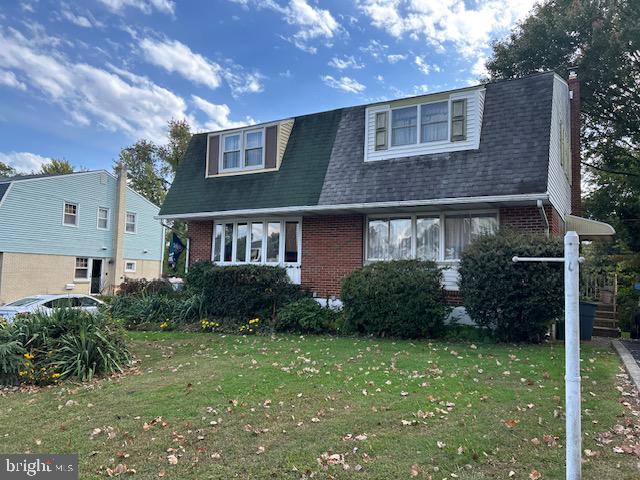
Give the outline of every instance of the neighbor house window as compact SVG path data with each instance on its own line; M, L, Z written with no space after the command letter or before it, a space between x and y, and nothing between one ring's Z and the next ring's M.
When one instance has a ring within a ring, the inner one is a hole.
M69 226L78 226L78 206L76 203L64 202L63 224Z
M451 141L460 141L466 139L466 100L464 99L452 100L451 130Z
M75 267L74 278L78 280L87 280L89 277L89 258L76 258L75 263Z
M125 229L126 233L136 233L137 229L137 214L132 212L126 212Z
M221 170L253 170L264 166L264 129L254 129L225 135L224 134L222 142L222 157Z
M254 221L249 222L245 221L236 222L216 223L213 230L213 247L212 258L214 262L237 264L252 263L288 264L300 262L300 241L301 235L300 222L296 220L268 220Z
M413 259L437 261L458 260L463 250L477 237L484 234L492 234L496 232L498 227L497 215L493 213L486 214L440 215L413 215L405 217L369 218L367 222L366 257L367 261Z
M391 145L394 146L399 146L413 144L417 143L417 106L411 106L392 110L391 121L392 134Z
M135 261L125 261L125 266L124 271L128 273L132 273L136 272L136 266L137 266Z
M375 116L375 150L386 150L387 148L388 135L387 128L387 122L388 112L377 112Z
M447 140L448 130L448 101L433 103L421 105L421 142L430 142Z
M476 238L482 235L493 234L498 230L498 223L496 215L453 215L445 217L445 260L457 260L466 247Z
M100 207L98 208L97 219L97 228L103 230L107 230L109 227L109 214L110 212L108 208Z
M235 134L231 135L225 135L223 138L223 169L236 169L240 167L240 155L241 151L240 144L240 134Z

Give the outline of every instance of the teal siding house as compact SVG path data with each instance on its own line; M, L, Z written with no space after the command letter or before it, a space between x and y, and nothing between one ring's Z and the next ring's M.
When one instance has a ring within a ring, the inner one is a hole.
M58 175L42 175L22 176L0 179L0 304L33 294L74 292L75 293L110 293L126 278L158 278L161 274L164 237L163 226L156 217L160 209L126 185L126 174L117 176L105 170Z

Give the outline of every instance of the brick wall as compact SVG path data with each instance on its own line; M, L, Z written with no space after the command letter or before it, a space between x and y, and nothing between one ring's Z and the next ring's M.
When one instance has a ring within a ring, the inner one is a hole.
M211 261L213 225L213 221L191 221L187 223L187 234L190 241L189 260L190 265L199 261Z
M363 229L364 215L341 215L333 216L304 217L302 224L302 260L301 273L302 285L324 298L340 295L340 282L345 275L363 266Z
M544 233L546 227L540 211L536 206L519 206L515 207L504 207L500 208L500 226L510 228L527 233ZM545 205L545 210L549 223L551 234L555 236L564 235L564 222L555 208L550 205Z

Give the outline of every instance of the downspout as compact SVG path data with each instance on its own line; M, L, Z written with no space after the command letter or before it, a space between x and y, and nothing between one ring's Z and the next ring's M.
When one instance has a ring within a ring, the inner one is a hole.
M540 211L543 220L545 225L545 233L547 237L547 239L550 235L550 227L547 215L543 205L543 201L541 200L537 200L537 206Z

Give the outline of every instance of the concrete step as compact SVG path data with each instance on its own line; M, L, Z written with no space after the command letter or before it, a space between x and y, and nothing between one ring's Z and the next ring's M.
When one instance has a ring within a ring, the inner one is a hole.
M618 338L622 335L619 328L614 328L594 326L593 332L593 336L605 337Z

